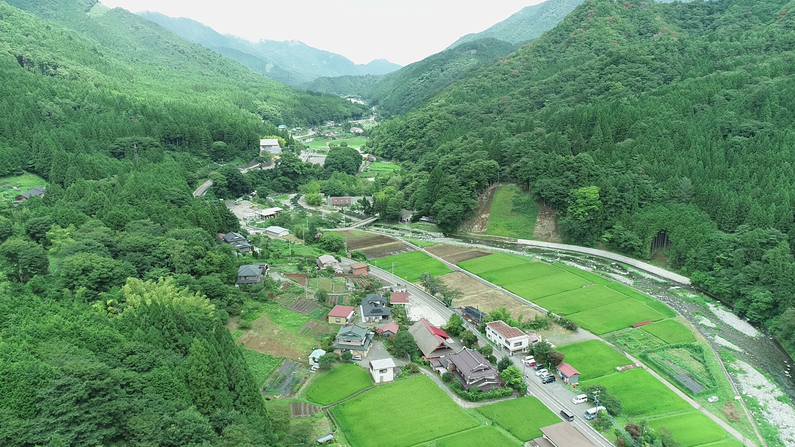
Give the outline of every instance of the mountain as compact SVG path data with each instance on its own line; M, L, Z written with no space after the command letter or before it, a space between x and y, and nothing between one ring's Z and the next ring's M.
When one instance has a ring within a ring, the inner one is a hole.
M515 45L495 39L487 38L468 42L456 48L445 50L383 76L351 76L332 78L320 78L310 83L301 86L307 90L346 96L359 96L378 106L382 116L387 117L407 112L441 91L461 76L483 63L492 62L517 50Z
M554 27L577 6L584 0L548 0L538 4L525 7L508 18L496 24L481 32L468 34L460 38L448 48L454 48L464 43L483 38L492 38L516 44L526 43L538 37L544 32Z
M564 241L587 246L599 245L640 258L658 254L651 248L662 244L662 260L754 322L765 326L792 347L795 343L794 284L781 278L795 277L795 203L792 199L795 183L795 85L795 1L726 0L665 4L642 1L593 0L577 7L561 23L507 57L469 73L420 108L378 126L367 145L378 156L406 162L414 179L403 187L410 205L424 215L434 215L440 226L450 233L476 208L476 196L498 177L513 180L557 211Z
M296 85L308 82L320 77L330 77L348 75L381 75L397 70L400 66L382 59L378 59L359 66L343 56L311 47L299 41L279 41L263 40L256 42L251 42L238 37L220 34L208 26L187 18L172 18L159 13L146 11L137 14L168 29L186 39L239 62L260 74L280 81L290 85Z

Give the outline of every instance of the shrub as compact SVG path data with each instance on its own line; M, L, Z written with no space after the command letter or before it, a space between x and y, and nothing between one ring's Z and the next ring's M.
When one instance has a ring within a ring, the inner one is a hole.
M240 321L238 325L238 329L243 330L247 330L252 328L252 323L249 321L244 319Z
M443 373L441 377L443 381L444 382L450 384L453 378L453 377L452 373L448 371L448 372Z

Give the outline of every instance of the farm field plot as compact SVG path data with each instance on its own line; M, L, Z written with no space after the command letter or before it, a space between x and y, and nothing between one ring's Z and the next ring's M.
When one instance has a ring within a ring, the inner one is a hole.
M530 261L525 258L501 253L493 253L487 257L483 257L457 263L460 267L475 274L480 275L486 272L497 270L501 270L509 267L526 264Z
M622 402L624 414L630 417L636 417L640 416L647 417L691 409L691 406L644 369L639 368L580 382L582 387L595 384L605 385L611 394L619 398Z
M316 342L315 338L297 334L296 331L286 329L265 316L261 316L252 321L252 329L244 331L236 341L237 345L242 345L246 348L265 354L293 359L304 358Z
M614 281L600 276L591 272L572 266L562 263L556 263L555 266L560 269L580 277L589 281L589 283L600 284L605 285L609 284L614 283Z
M682 443L687 447L710 443L722 440L728 435L720 426L707 416L697 411L649 420L649 424L652 428L657 429L662 426L667 427L674 435L674 439Z
M428 248L425 250L439 257L448 262L458 264L458 263L474 259L491 255L491 253L487 251L472 249L468 247L463 247L439 244Z
M394 274L411 282L416 282L425 271L434 276L439 276L452 272L444 264L422 252L417 251L381 258L371 262L376 266L391 272L393 261L394 263Z
M606 285L610 288L630 297L645 304L663 315L667 318L675 318L677 315L675 311L661 302L656 300L649 296L630 287L620 283L615 282L611 282Z
M483 406L477 408L478 412L490 419L495 420L497 424L522 441L527 441L542 435L540 428L560 422L560 417L555 414L534 397L528 396Z
M370 259L412 251L406 244L391 237L360 231L354 230L352 231L338 231L333 233L345 238L347 242L349 250L363 251Z
M392 163L378 162L372 162L369 166L363 173L376 174L376 175L383 174L388 174L401 169L400 166Z
M532 280L542 279L549 276L554 276L561 275L560 270L548 264L540 262L530 262L522 264L508 267L503 269L486 272L480 275L485 279L496 284L504 284L509 286L516 283Z
M603 334L628 327L635 323L648 320L655 321L664 319L664 316L655 310L636 300L627 299L614 303L592 308L584 311L569 315L566 317L584 328L598 335Z
M261 308L261 313L280 326L286 329L297 333L308 321L309 317L285 308L275 304L264 304Z
M594 285L592 286L579 288L543 298L538 299L536 303L541 306L556 313L563 315L567 315L579 312L595 307L629 299L627 296L601 285Z
M690 343L696 341L695 337L689 329L680 323L673 320L665 320L650 325L642 326L641 329L653 335L667 343L673 344L680 343Z
M562 353L566 355L565 362L570 364L581 372L580 380L585 380L592 379L608 375L616 372L616 367L628 365L632 363L628 358L617 351L613 348L599 340L588 340L563 346L557 349Z
M553 295L571 290L578 289L590 282L577 276L562 272L554 275L551 275L536 279L513 283L502 286L506 289L530 301L535 301L540 298Z
M314 381L308 391L306 396L309 401L324 405L328 405L341 400L374 384L367 371L355 364L344 364L323 374Z
M378 387L332 408L333 414L351 445L355 447L407 447L475 427L480 424L456 404L429 378L421 376ZM390 409L388 415L374 409L386 406Z
M539 209L539 205L535 203L530 195L523 192L517 187L513 185L503 185L496 189L491 205L486 234L514 238L532 239Z
M641 353L647 350L650 350L664 346L667 343L640 328L630 328L607 334L604 338L608 341L620 347L626 351L637 353Z
M468 306L475 307L484 312L488 313L501 307L503 307L507 310L515 317L524 315L524 321L534 319L536 315L542 315L542 313L529 306L511 297L502 291L496 290L484 284L461 272L453 272L439 278L443 283L452 289L459 291L463 295L453 301L453 306Z
M492 426L485 426L469 430L437 440L434 446L443 447L472 447L495 446L508 446L521 447L523 444L516 439L504 433L498 429Z
M244 348L241 345L239 348L254 379L255 384L260 388L265 382L265 381L279 365L283 362L283 358L273 356Z

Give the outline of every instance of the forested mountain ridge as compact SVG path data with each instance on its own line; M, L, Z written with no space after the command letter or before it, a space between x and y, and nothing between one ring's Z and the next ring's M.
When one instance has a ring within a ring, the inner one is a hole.
M498 23L481 32L468 34L460 38L447 48L454 48L464 43L485 38L492 38L515 44L522 44L530 41L538 37L544 32L552 28L557 24L577 6L584 0L548 0L541 3L525 7L505 20Z
M233 36L223 35L209 27L193 20L185 18L174 18L158 13L146 11L137 14L162 26L182 37L241 63L259 74L275 79L290 85L297 85L308 82L320 77L332 77L350 75L381 75L397 70L400 66L384 60L376 60L366 64L356 64L345 57L334 53L314 48L297 41L278 41L264 40L253 42Z
M793 281L795 270L791 247L795 239L791 193L795 184L792 149L795 141L795 52L795 3L785 0L761 2L747 0L662 4L643 1L618 2L594 0L577 7L563 22L515 53L462 79L422 108L379 126L369 144L376 154L404 161L414 171L405 193L414 208L431 215L449 232L474 208L476 195L499 176L517 181L561 214L560 227L566 241L586 245L600 244L642 258L649 257L651 240L664 230L670 239L669 264L755 322L765 324L787 342L794 341Z
M357 95L367 100L373 105L378 105L380 113L386 117L401 114L421 105L462 76L480 64L494 61L515 51L517 47L512 44L492 38L485 38L465 43L456 48L445 50L383 76L349 76L337 78L321 78L302 86L308 90L341 95Z

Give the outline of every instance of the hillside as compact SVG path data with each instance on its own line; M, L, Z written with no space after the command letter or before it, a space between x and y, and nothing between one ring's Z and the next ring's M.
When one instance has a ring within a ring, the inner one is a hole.
M698 285L721 298L752 321L766 325L787 343L795 333L792 282L783 279L795 275L791 246L795 243L795 208L790 196L795 184L795 170L792 165L795 124L794 3L783 0L764 2L733 0L671 4L595 0L577 7L563 22L517 52L462 79L421 108L380 126L373 134L370 146L379 156L411 162L413 169L409 203L423 213L435 215L442 228L452 232L475 205L474 197L500 174L502 179L511 178L558 211L564 240L588 246L598 244L642 258L650 257L653 239L671 268L685 272Z
M505 20L496 24L481 32L468 34L460 38L448 48L454 48L464 43L471 42L478 39L489 38L497 39L515 44L520 44L528 42L538 37L544 32L552 28L556 25L577 6L584 0L548 0L541 3L525 7Z
M404 113L422 104L429 98L440 92L461 76L483 63L491 62L516 50L516 45L493 39L482 39L467 43L457 48L449 49L433 55L381 77L372 76L358 77L320 78L308 84L303 85L307 90L346 96L351 95L359 96L378 106L381 114L387 117Z
M349 75L381 75L397 70L400 66L384 60L375 60L367 64L356 64L341 55L317 49L298 41L279 41L263 40L252 42L234 36L222 35L211 28L188 18L172 18L159 13L146 11L139 15L170 30L181 37L239 62L260 74L280 81L290 85L296 85L308 82L320 77L331 77Z

